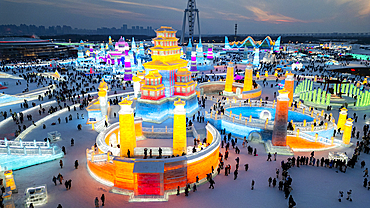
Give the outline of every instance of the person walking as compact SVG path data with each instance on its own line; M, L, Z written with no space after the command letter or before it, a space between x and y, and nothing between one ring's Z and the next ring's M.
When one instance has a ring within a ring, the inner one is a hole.
M95 199L95 207L98 208L99 208L99 201L97 196Z
M234 180L236 180L237 179L238 171L239 170L235 169L234 174Z
M254 190L255 181L253 180L252 179L251 186L251 190Z
M363 182L363 187L365 187L366 188L368 180L367 179L366 177Z
M59 163L61 168L63 168L63 161L61 159Z
M350 191L347 191L347 199L346 197L347 200L352 201L351 194L352 194L352 190L348 190Z
M68 189L71 189L71 184L72 180L70 180L72 179L68 180Z
M343 193L343 191L339 191L338 200L340 203L342 201Z
M268 180L269 186L270 187L272 182L272 178L270 176Z
M54 183L56 187L57 184L57 179L54 175L52 180ZM365 179L366 179L366 178L365 177ZM366 187L366 186L365 185L365 187Z
M75 160L75 165L74 163L75 169L78 169L78 164L79 166L78 160Z
M267 161L272 161L271 158L272 155L269 153L268 152L268 156Z
M188 196L189 194L188 185L186 185L185 190L185 196Z
M296 203L293 198L292 195L290 195L289 200L288 204L289 202L289 208L294 208L292 207L296 206Z
M211 189L211 186L213 190L214 188L215 181L211 178L210 178L209 182L210 184L209 189Z
M105 204L105 195L103 193L101 197L102 205L103 207Z
M63 176L59 173L57 178L59 181L61 185L63 181Z
M277 182L276 178L274 178L272 184L274 189L275 185L276 187Z
M368 177L368 168L367 168L362 172L364 172L364 176L362 177Z

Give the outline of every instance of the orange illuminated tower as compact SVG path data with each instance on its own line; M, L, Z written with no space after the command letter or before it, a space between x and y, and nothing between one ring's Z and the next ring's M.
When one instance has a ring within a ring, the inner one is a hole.
M225 87L224 93L228 94L232 94L233 90L232 92L232 87L234 80L234 64L231 62L229 62L227 67L227 71Z
M344 125L343 129L343 133L342 140L344 144L349 144L351 139L352 132L353 120L350 118L349 118Z
M292 73L288 73L286 79L285 78L285 83L284 87L289 93L288 98L289 96L289 105L290 107L293 101L294 85L294 77Z
M128 155L128 149L130 152L130 156L134 156L134 149L136 146L135 123L134 125L134 113L132 108L131 107L132 101L128 101L126 97L124 100L119 103L120 107L119 116L119 120L120 142L120 156L123 157L127 157Z
M277 146L286 146L287 126L288 115L289 99L289 93L287 90L283 89L279 91L279 95L277 98L277 102L275 116L273 132L272 137L272 145Z
M244 84L243 88L243 92L247 91L252 90L253 78L253 70L252 65L248 64L246 67L245 71Z
M185 102L180 99L178 99L178 100L174 102L175 107L174 112L173 136L173 155L182 155L182 153L186 153L187 138L186 137L186 111L184 107L185 106Z
M339 129L343 130L345 124L347 119L347 111L348 111L347 109L343 107L340 112L339 115L337 126L337 129L341 128Z

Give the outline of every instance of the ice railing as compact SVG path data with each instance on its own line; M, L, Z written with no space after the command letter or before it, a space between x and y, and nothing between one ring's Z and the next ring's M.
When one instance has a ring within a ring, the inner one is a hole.
M97 154L98 152L94 150L94 146L92 146L91 149L87 149L86 152L86 156L87 160L91 161L92 162L112 162L111 157L111 153L105 153Z
M225 114L223 115L217 111L216 114L213 110L211 113L206 112L205 117L217 120L220 119L225 120L244 125L266 129L273 129L274 121L269 120L257 119L258 118L245 117L241 115L233 114L226 110L226 109L236 107L258 107L275 108L276 103L271 101L264 101L258 100L250 101L247 103L243 101L239 101L235 100L228 100L221 103L225 107ZM321 112L300 104L300 108L290 107L289 106L289 110L313 117L316 121L316 126L314 121L305 123L303 122L294 122L295 129L300 129L300 131L319 131L329 129L334 127L334 119L332 119L332 115L330 121L323 116L323 112ZM324 121L323 125L319 125L320 121Z
M295 131L289 131L288 129L287 134L287 135L296 136L298 135L301 138L311 142L319 142L326 145L341 145L342 143L342 141L334 138L334 137L330 139L328 138L322 137L317 135L317 136L310 135L306 133L302 132L299 133Z
M106 136L111 134L115 129L119 128L119 122L118 122L108 126L105 130L99 133L96 140L97 146L103 153L110 152L117 157L120 153L120 149L116 147L112 147L106 144L105 140ZM173 128L156 128L152 127L142 127L142 131L148 133L173 133ZM187 127L186 126L186 131L192 131L195 138L199 137L198 136L196 129L191 126Z
M196 91L200 91L200 88L208 85L225 85L226 82L224 81L213 81L211 82L207 82L199 83L196 87ZM262 88L259 84L257 84L257 88L253 88L253 89L248 91L248 94L254 93L259 91L263 89ZM243 89L244 85L245 84L241 83L234 82L232 85L235 87L239 87L239 88ZM241 94L243 94L242 91Z
M97 137L96 142L98 149L105 153L110 152L114 155L118 156L120 153L120 149L116 147L112 147L106 144L105 139L106 135L110 135L115 129L119 128L119 122L117 122L107 127L104 131L100 132L98 136Z
M194 153L188 151L188 155L177 157L166 157L168 158L163 157L160 159L149 158L147 159L143 159L133 158L136 160L144 160L150 162L150 160L155 160L157 163L159 159L165 162L173 162L178 161L187 160L187 163L191 163L201 159L208 156L218 149L221 142L221 135L215 127L208 123L206 126L206 128L213 137L213 140L211 144L207 146L202 150ZM86 149L86 157L88 161L93 162L111 162L114 157L120 155L119 148L112 148L105 144L102 148L106 148L107 152L98 155L93 145L90 149ZM97 136L103 135L107 135L116 128L120 124L116 123L107 128L104 132L102 132ZM158 147L156 148L153 147L153 157L157 154ZM118 153L115 155L113 152L109 151L109 149L117 149ZM123 158L117 160L132 160L132 158ZM171 149L169 148L161 148L164 150ZM165 153L167 152L162 152L162 156ZM97 144L99 147L98 140L97 140ZM100 147L99 150L103 150Z
M173 128L168 128L167 126L164 128L154 128L154 126L150 127L142 127L142 131L144 132L151 133L173 133ZM192 126L188 126L187 128L186 126L186 131L191 131L195 132L194 131Z
M17 141L9 141L5 138L3 138L5 139L0 141L0 154L17 155L50 155L61 154L62 152L61 148L55 145L50 145L49 141L45 142L36 142L35 140L31 142L25 142L21 140Z

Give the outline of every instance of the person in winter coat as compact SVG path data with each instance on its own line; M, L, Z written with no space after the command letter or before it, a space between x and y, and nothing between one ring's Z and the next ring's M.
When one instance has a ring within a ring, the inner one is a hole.
M368 180L366 179L368 178L365 178L363 183L363 187L365 187L366 188Z
M61 159L59 163L61 168L63 168L63 161Z
M368 177L368 168L367 168L362 172L364 172L364 176L362 177Z
M277 182L276 178L274 178L272 183L273 187L275 187L277 183Z
M54 183L56 187L57 184L57 179L54 175L52 180ZM365 179L366 179L366 178L365 177ZM365 187L366 187L366 186L365 185Z
M189 192L188 187L186 184L185 191L185 196L188 196Z
M77 168L78 170L78 164L79 166L78 160L75 160L75 166L74 164L76 170Z
M253 179L251 185L251 190L254 190L255 181Z
M352 194L352 190L348 190L350 191L347 191L347 199L346 197L347 200L352 201L351 194Z
M289 208L293 208L296 204L296 203L293 198L292 195L290 195L289 200Z
M59 173L57 178L59 181L61 185L63 181L63 176Z
M268 180L269 186L270 187L271 186L272 178L270 176Z
M209 181L210 184L209 189L211 189L211 186L213 190L214 188L215 181L211 178Z
M97 196L95 199L95 207L98 208L99 208L99 201Z
M339 191L338 200L340 203L342 201L343 193L343 191Z
M105 195L103 193L101 197L102 205L103 206L104 206L105 200Z

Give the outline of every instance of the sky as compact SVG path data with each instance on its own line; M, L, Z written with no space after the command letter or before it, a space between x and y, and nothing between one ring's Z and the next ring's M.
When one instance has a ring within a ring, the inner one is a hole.
M370 32L370 0L197 0L197 8L199 9L201 30L202 34L234 34L234 24L238 23L238 34L275 33L334 32ZM181 31L184 10L187 4L187 0L138 0L134 1L126 0L0 0L0 24L28 24L49 26L64 25L72 26L73 28L92 29L103 27L112 27L121 28L124 23L130 28L135 25L157 28L163 25L170 26Z

